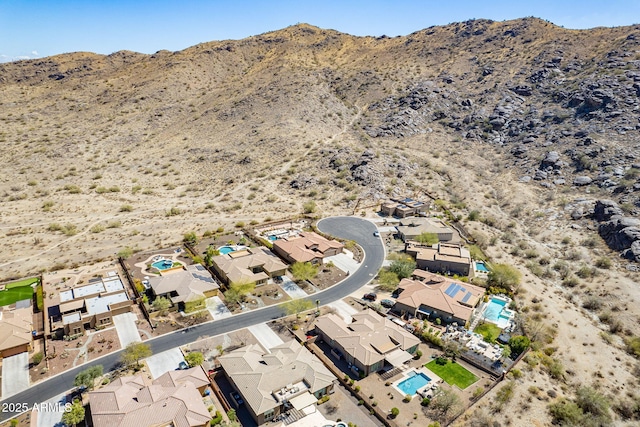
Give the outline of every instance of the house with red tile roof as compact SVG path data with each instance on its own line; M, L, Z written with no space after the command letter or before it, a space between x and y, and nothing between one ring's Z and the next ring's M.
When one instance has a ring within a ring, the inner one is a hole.
M314 232L300 232L297 236L278 239L273 243L273 249L276 254L291 264L298 262L309 262L313 264L322 263L323 258L341 253L344 248L343 244L334 240L329 240Z
M209 426L212 416L203 401L202 395L209 382L206 375L201 367L195 367L187 370L171 371L166 373L148 385L141 375L120 377L101 389L89 392L90 416L94 427L127 427L160 426L201 427Z
M438 318L447 323L456 322L461 325L465 325L471 317L476 307L485 293L485 289L480 287L434 274L421 270L414 270L413 279L404 278L400 283L395 293L398 295L393 310L401 314L409 314L414 317L422 319L433 319Z

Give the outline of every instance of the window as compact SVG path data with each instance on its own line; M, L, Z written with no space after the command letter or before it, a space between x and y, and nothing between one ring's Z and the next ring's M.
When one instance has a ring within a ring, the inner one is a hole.
M274 408L269 410L264 413L265 422L266 421L268 421L274 418L275 414Z

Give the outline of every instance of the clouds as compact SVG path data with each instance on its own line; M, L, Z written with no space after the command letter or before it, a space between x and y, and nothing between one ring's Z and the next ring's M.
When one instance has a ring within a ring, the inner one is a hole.
M40 56L37 50L32 50L29 54L13 56L0 53L0 63L13 62L13 61L26 60L39 58Z

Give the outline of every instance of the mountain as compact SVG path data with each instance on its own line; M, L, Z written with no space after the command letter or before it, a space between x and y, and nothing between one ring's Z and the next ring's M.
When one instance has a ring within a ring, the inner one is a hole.
M534 17L503 22L476 20L425 29L402 37L357 37L303 24L241 40L207 42L178 52L160 51L150 56L124 50L107 56L80 52L40 59L0 64L0 138L3 173L0 179L0 242L3 247L0 264L4 278L107 260L125 246L143 250L175 244L186 231L204 231L300 214L306 201L315 200L319 215L361 213L372 217L377 203L390 195L441 199L482 249L497 261L517 265L525 274L523 306L544 319L540 331L563 345L556 356L579 381L588 382L599 368L625 356L624 340L638 335L638 291L633 276L640 254L638 225L640 178L640 26L570 31ZM617 369L600 381L611 387L635 383L628 369ZM557 393L558 385L545 376L536 387ZM623 331L605 344L596 336L614 329ZM595 346L598 351L570 355L572 347ZM531 417L546 416L543 397ZM597 308L587 303L597 296Z

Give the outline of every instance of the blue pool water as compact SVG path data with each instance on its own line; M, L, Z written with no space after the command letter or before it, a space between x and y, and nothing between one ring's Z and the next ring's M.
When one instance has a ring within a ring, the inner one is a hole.
M428 376L423 373L418 373L412 372L408 378L398 383L397 387L406 395L412 396L416 394L417 390L418 390L426 386L431 380Z
M233 247L229 246L223 246L218 249L218 250L220 254L227 254L231 252L234 252L235 250Z
M495 323L500 323L500 320L508 320L510 316L504 312L507 302L499 299L491 298L482 316L485 319Z
M277 240L277 237L272 235L270 236L268 236L268 240L272 241L272 242Z
M151 264L152 266L153 267L159 270L164 270L169 269L173 267L173 261L169 260L161 260L155 262Z
M476 267L476 270L484 273L488 273L489 271L486 267L486 265L482 262L477 262L475 263Z

